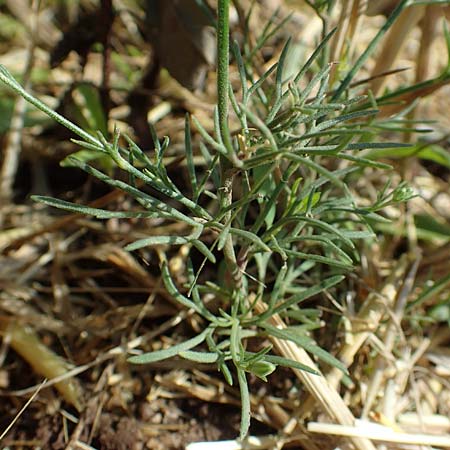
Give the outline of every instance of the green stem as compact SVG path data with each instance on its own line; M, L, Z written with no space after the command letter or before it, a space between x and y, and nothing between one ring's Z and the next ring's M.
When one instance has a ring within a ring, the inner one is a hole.
M217 87L220 134L230 156L234 153L228 127L228 97L229 75L229 0L219 0L218 5L217 47Z
M230 167L242 167L242 162L237 156L234 150L228 125L229 99L229 6L230 0L218 0L218 7L217 36L217 88L218 102L219 130L222 140L227 151L227 155L228 163L222 160L222 165Z
M232 166L239 167L243 164L238 158L234 151L228 125L228 109L229 71L229 0L218 0L217 46L217 87L218 103L219 131L223 142L227 151L227 157L221 155L220 159L222 184L223 188L222 193L222 200L221 204L222 208L226 208L232 204L232 187L235 170ZM232 276L235 288L239 289L241 282L241 274L237 265L236 257L231 233L229 233L223 249L227 266ZM224 218L226 224L231 222L231 211L229 211Z

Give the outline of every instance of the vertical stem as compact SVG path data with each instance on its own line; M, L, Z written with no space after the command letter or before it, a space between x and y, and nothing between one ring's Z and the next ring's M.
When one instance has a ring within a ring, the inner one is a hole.
M223 142L228 153L226 162L222 157L222 164L228 168L235 167L242 167L242 162L237 156L234 150L228 125L229 77L229 0L218 0L218 7L217 36L217 89L218 99L219 131Z
M230 156L234 154L228 127L228 97L229 75L229 0L219 0L218 5L217 45L217 83L218 107L220 134Z
M239 166L240 161L234 152L228 126L228 109L229 67L229 0L218 0L217 48L217 87L218 101L219 131L223 142L228 152L228 157L220 157L222 192L222 208L228 207L232 202L232 188L235 169L233 166ZM240 288L242 275L237 264L233 241L230 232L226 239L223 250L227 266L231 274L234 285L238 289ZM225 224L230 224L232 214L230 210L224 217Z

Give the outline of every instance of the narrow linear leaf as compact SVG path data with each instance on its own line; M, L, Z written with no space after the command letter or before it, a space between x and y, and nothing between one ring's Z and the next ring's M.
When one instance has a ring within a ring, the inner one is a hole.
M85 149L93 151L99 152L105 155L109 155L108 151L99 143L94 145L94 144L80 140L73 138L70 141ZM76 154L75 152L68 156L72 156ZM66 156L63 161L67 161L67 157Z
M280 55L277 67L276 80L275 88L276 94L272 107L266 119L266 123L270 123L273 119L281 107L283 102L282 98L282 94L283 76L286 58L290 47L291 38L289 38L284 46Z
M127 135L123 134L124 139L126 140L128 144L129 152L133 154L135 158L137 158L147 169L151 169L155 168L155 166L148 156L144 153L142 149Z
M342 153L337 156L341 159L342 159L354 162L360 166L368 167L372 167L377 169L386 170L392 170L393 168L394 167L388 164L376 161L370 160L372 159L363 158L348 154L344 154Z
M315 375L319 375L319 372L312 368L297 361L290 359L274 355L266 355L265 360L274 364L286 367L293 368L310 373Z
M197 346L203 342L211 331L208 327L204 331L195 337L186 341L163 350L160 350L139 355L128 358L128 362L135 364L146 364L155 362L163 360L177 355L181 352L189 350Z
M304 89L302 89L302 92L298 101L299 110L303 110L304 103L306 102L313 89L318 85L320 86L324 81L328 79L331 68L331 65L326 65L316 74L314 76ZM308 105L307 108L311 106L313 107L316 105ZM323 114L322 110L317 114Z
M273 163L277 158L284 153L280 151L275 151L265 146L263 147L259 147L259 150L261 150L261 154L256 154L250 158L245 161L243 166L244 170L248 170L259 166Z
M222 373L225 379L225 380L229 386L233 386L233 378L229 369L225 362L221 362L220 364L219 362L219 369Z
M266 138L270 145L270 148L275 151L278 151L278 146L273 134L267 125L263 121L263 120L258 117L258 115L249 110L243 103L240 106L245 113L247 117L262 134Z
M250 425L251 410L250 403L250 398L248 385L245 372L242 368L237 367L237 374L240 392L241 402L241 412L240 435L240 439L244 439L247 435Z
M273 346L269 345L264 347L256 353L247 351L244 352L244 357L242 362L241 360L241 368L246 368L243 366L247 365L249 366L254 363L258 361L262 361L264 360L266 355L272 350Z
M292 151L298 154L304 155L308 154L315 155L325 155L336 156L340 151L345 150L345 147L342 147L342 145L330 144L332 145L310 146L293 146Z
M30 196L33 201L40 202L53 207L71 212L84 214L93 216L100 219L121 218L149 218L155 216L155 212L142 211L116 212L95 208L61 200L55 198L37 195Z
M230 233L230 228L231 228L229 224L228 224L224 226L220 233L218 237L218 241L217 248L220 252L223 249L227 241L229 233Z
M284 175L280 182L276 184L274 188L271 190L269 198L264 202L264 208L259 215L251 229L254 234L257 234L259 230L272 210L276 208L276 203L278 198L281 193L286 187L288 181L294 172L296 168L296 164L292 163L286 170Z
M205 191L205 186L209 179L211 180L214 186L218 189L220 186L220 180L217 169L220 156L219 152L215 154L214 158L210 155L208 150L204 143L200 141L199 145L200 151L206 163L207 168L199 186L199 192L201 193Z
M222 154L226 156L227 154L226 147L225 149L224 145L214 140L208 133L195 116L190 117L194 123L195 126L200 134L204 140L216 150Z
M241 337L242 339L241 333L242 329L238 319L232 319L232 324L230 332L230 351L233 361L236 365L240 362L241 358Z
M339 369L345 373L349 372L343 363L317 345L312 343L311 339L294 333L286 329L280 329L267 324L261 324L260 326L265 329L268 334L269 335L280 339L292 341L308 352L314 355L324 362Z
M366 117L375 115L380 111L376 110L366 110L362 111L358 111L342 115L332 119L322 122L310 131L315 133L335 126L340 123L351 120L361 117Z
M282 219L274 225L274 229L281 227L293 221L298 222L304 222L316 228L319 228L330 233L334 234L340 238L343 242L351 248L355 248L354 243L347 237L337 228L321 220L312 218L305 215L292 215L292 216ZM268 234L272 232L272 230L268 230Z
M342 180L336 177L336 172L332 172L326 169L322 166L311 160L310 158L304 157L290 153L285 153L283 154L286 159L302 163L312 169L337 186L345 190L345 185Z
M213 264L216 263L216 258L209 248L201 241L196 239L190 241L195 248L206 257L209 261L213 263Z
M247 92L247 96L245 100L249 98L256 92L260 92L260 89L262 85L266 80L273 72L276 68L277 67L277 63L275 63L268 69L266 71L258 80L251 85Z
M268 306L268 310L272 311L273 307L279 297L280 299L284 293L285 288L288 283L286 283L286 275L288 271L288 264L284 261L276 277L275 282L270 294L269 302Z
M376 235L375 233L371 231L357 231L345 230L341 230L341 233L347 237L348 238L353 240L358 239L371 239L377 236ZM334 235L328 234L322 234L322 237L332 240L338 238Z
M346 147L350 150L376 149L391 149L410 148L413 146L410 144L390 142L358 142L356 143L351 143Z
M265 252L271 252L271 251L270 247L263 242L260 237L253 233L248 231L235 228L230 228L230 233L239 237L243 238L243 239L248 241L256 246L260 249Z
M111 156L119 167L130 175L131 175L147 184L163 194L179 202L191 210L208 220L211 219L210 215L202 208L194 202L183 195L180 191L168 177L163 166L158 163L158 169L159 179L156 178L154 174L145 169L142 171L133 166L125 159L121 155L119 149L105 142L105 146L108 146Z
M129 251L133 251L142 248L157 245L181 245L189 243L189 238L179 236L150 236L152 237L140 239L132 243L125 246L125 250Z
M345 269L350 269L354 266L347 262L342 261L335 259L326 257L319 255L313 254L309 254L297 251L289 250L284 250L287 255L302 259L307 260L313 261L328 265L332 267L337 267Z
M194 199L198 199L198 186L195 169L192 145L191 133L189 116L190 115L186 114L185 121L185 140L186 160L189 177L190 182Z
M0 64L0 80L31 104L46 114L51 118L73 132L86 141L96 146L101 146L100 142L88 133L56 112L41 101L27 92L23 88L14 78L11 74L4 66Z
M337 28L334 28L328 33L314 50L311 55L295 77L294 82L296 85L300 81L307 71L316 60L326 46L328 42L335 33Z
M242 98L245 99L247 95L247 77L244 63L240 49L239 43L235 39L232 43L231 49L237 65L240 81L242 91Z
M202 305L198 305L193 302L179 292L172 279L167 263L163 262L161 266L161 272L163 281L166 288L170 295L172 295L174 299L184 306L195 311L199 314L208 319L214 321L214 316Z
M73 164L103 182L113 187L121 190L129 194L145 207L153 211L156 211L165 217L170 217L174 220L180 220L194 226L198 226L198 224L191 218L165 203L160 201L120 180L116 180L111 178L102 172L73 158ZM135 172L131 172L134 176Z
M334 276L322 281L319 283L311 287L306 289L302 292L293 296L284 302L275 307L271 313L272 314L279 313L284 310L303 301L320 293L334 286L342 281L345 277L341 275L337 276Z
M207 364L215 363L218 359L218 355L217 353L207 352L203 352L188 350L183 351L179 352L179 356L185 359L196 362L200 363Z

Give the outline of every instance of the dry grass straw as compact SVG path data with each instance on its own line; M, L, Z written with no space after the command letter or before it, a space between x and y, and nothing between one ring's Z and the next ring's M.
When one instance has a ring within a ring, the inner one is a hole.
M22 141L22 135L25 121L26 101L20 96L16 101L12 115L7 144L4 150L4 155L0 173L0 201L6 203L12 202L13 192L13 185L19 163ZM31 8L29 36L28 40L29 44L26 53L26 60L23 78L23 85L26 90L30 90L31 86L30 79L31 73L34 63L35 37L38 25L37 18L39 2L34 0ZM0 224L3 222L0 209Z
M354 425L355 418L335 388L329 385L326 379L323 375L314 375L296 369L292 369L295 374L320 406L334 421L343 425ZM314 362L306 352L291 342L272 337L271 339L274 347L281 356L294 360L312 368L318 370ZM356 437L349 439L357 449L364 450L370 450L375 449L370 441ZM271 316L270 321L273 326L282 329L287 327L278 314ZM256 312L260 314L265 313L265 308L259 300L255 306Z
M379 95L388 81L392 82L396 78L388 75L392 70L396 70L396 64L403 49L411 39L411 34L418 26L420 31L419 49L416 55L409 55L413 60L410 67L415 73L414 77L410 78L410 82L418 83L429 79L438 61L434 60L436 52L432 50L436 40L442 33L442 21L450 16L450 6L442 5L429 5L417 4L405 9L383 40L382 46L376 57L372 68L368 76L371 80L368 87L375 96ZM361 29L361 25L367 26L367 18L364 14L376 15L393 8L396 2L391 0L383 2L369 2L365 0L343 0L339 16L336 21L337 31L332 43L331 54L334 61L350 61L354 58L356 43L364 39L364 33ZM447 81L438 82L397 98L399 104L390 106L385 105L380 108L382 116L387 116L397 113L406 105L418 98L426 97L449 83ZM335 66L332 73L336 76L337 66Z
M8 426L4 429L0 435L0 442L2 441L4 437L8 434L9 431L19 419L20 417L23 413L35 399L39 393L40 390L42 386L45 382L45 379L42 384L38 386L36 390L33 393L33 394L27 401L15 416Z
M419 258L413 264L397 297L395 306L393 308L388 305L385 306L392 311L390 315L390 322L386 329L383 339L383 352L388 355L392 355L391 360L389 364L384 355L380 354L375 361L375 368L369 385L367 394L362 413L362 417L367 417L372 409L373 404L382 384L384 378L386 378L386 373L390 364L396 360L393 354L394 345L397 338L402 335L401 323L402 321L406 304L412 289L419 264ZM396 398L392 398L390 403L395 402Z
M372 71L372 76L378 76L390 70L393 66L397 58L402 47L405 43L410 31L415 27L425 14L426 7L423 4L405 9L388 33L379 56ZM381 91L386 80L386 77L378 77L371 82L370 87L374 95L378 95Z
M338 359L343 362L346 367L350 367L353 363L357 354L366 342L370 335L376 332L380 325L381 320L385 315L387 310L392 307L399 291L408 263L408 259L405 255L396 266L382 287L377 291L369 293L362 307L351 323L351 327L347 333L343 344L337 352ZM327 379L331 386L337 388L343 375L342 371L336 370L334 367L327 375Z
M332 42L330 52L330 57L331 61L344 61L353 58L356 44L356 40L351 37L359 35L361 26L364 19L364 13L368 7L369 1L367 0L343 0L337 24L337 30ZM338 67L337 65L332 68L331 81L335 80L336 72Z
M443 447L450 448L450 436L434 436L425 434L396 432L387 427L378 426L374 427L369 424L366 428L362 422L357 426L342 426L342 425L311 422L308 425L308 431L318 433L355 438L357 437L369 439L375 441L380 441L384 443L423 446Z

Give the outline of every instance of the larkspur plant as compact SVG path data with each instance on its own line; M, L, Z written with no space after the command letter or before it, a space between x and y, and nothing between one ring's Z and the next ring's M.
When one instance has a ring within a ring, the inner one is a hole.
M320 326L318 310L302 309L301 303L337 285L358 260L355 240L374 237L370 224L378 220L386 220L376 212L390 204L408 200L414 194L403 184L392 190L387 184L372 207L357 206L349 185L367 167L384 170L391 166L357 155L360 150L398 148L398 143L365 142L364 137L371 134L377 111L375 102L354 93L350 86L355 74L372 52L376 44L406 5L402 0L348 74L332 91L328 83L331 66L326 59L328 44L333 35L324 28L323 39L293 79L285 79L284 71L290 43L286 43L277 62L260 77L255 75L253 59L256 52L278 28L271 20L252 50L245 46L243 53L235 42L231 47L241 82L241 92L233 92L229 80L229 49L228 0L219 0L217 25L218 69L218 100L214 118L216 132L211 136L194 117L185 117L185 152L191 195L186 195L171 179L165 167L165 153L169 145L168 137L160 141L153 130L154 151L151 157L126 136L127 147L120 146L120 134L116 129L111 143L101 134L93 136L78 127L23 90L5 68L1 68L0 79L28 101L79 136L82 140L75 140L82 148L100 153L111 159L119 170L129 174L128 182L115 178L74 157L69 157L70 163L114 188L126 192L141 206L139 210L118 212L93 208L43 196L33 196L34 200L68 211L91 215L100 219L121 218L156 218L183 224L190 232L183 236L158 235L139 240L125 247L130 251L157 245L187 245L203 255L204 263L197 267L187 258L187 286L177 286L171 274L167 260L161 255L161 273L166 289L175 300L201 317L205 328L195 337L166 349L132 356L128 361L134 364L146 364L177 356L201 363L216 364L230 386L237 378L242 400L241 439L247 435L250 421L250 401L247 374L252 374L264 380L280 365L316 373L313 369L292 360L273 354L271 346L267 344L256 353L247 350L247 341L272 336L293 342L327 364L347 370L342 364L314 342L308 332ZM201 284L198 276L208 262L225 264L229 277L218 276ZM202 138L199 148L207 169L200 172L194 163L194 151L191 136L191 119ZM289 326L283 330L272 327L268 320L276 314L289 319ZM232 135L229 130L229 104L241 128ZM218 311L208 308L207 298L218 298L222 306ZM264 304L265 312L258 314L254 311L256 302ZM321 1L314 6L319 9L330 3ZM302 90L299 81L310 80ZM146 186L157 192L158 196L148 193ZM333 161L343 162L338 168L334 168ZM206 237L215 236L212 246Z

